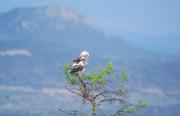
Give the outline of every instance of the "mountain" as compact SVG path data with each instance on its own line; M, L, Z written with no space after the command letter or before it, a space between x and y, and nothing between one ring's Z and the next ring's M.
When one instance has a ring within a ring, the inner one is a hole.
M180 41L180 36L178 35L152 35L129 33L122 33L121 36L125 38L126 38L127 41L130 42L135 45L142 49L145 49L146 50L163 54L172 54L176 55L180 54L180 45L179 47Z
M122 38L108 36L104 33L96 30L89 18L77 14L73 9L62 6L57 7L53 6L47 6L45 7L17 8L0 15L0 92L1 90L0 99L0 114L5 115L28 115L32 116L37 115L61 115L57 110L58 106L62 105L68 108L67 103L72 104L70 98L65 90L58 90L64 85L64 81L62 73L55 64L63 65L72 63L73 58L78 57L79 52L85 49L90 52L90 59L87 72L91 71L99 65L104 65L109 61L113 61L116 68L120 68L127 72L131 77L131 86L133 86L134 96L137 97L142 97L150 101L151 107L146 113L160 109L153 115L161 115L165 108L161 107L169 107L173 106L174 109L179 108L180 100L179 102L180 95L179 91L180 85L180 71L180 56L176 55L163 55L146 51L136 47L127 42ZM172 112L170 107L169 112ZM178 109L173 112L178 112ZM76 108L77 106L71 105Z

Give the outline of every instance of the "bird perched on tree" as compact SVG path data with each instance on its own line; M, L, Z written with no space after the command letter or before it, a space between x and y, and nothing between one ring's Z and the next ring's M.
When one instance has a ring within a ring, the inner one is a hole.
M71 72L69 73L73 73L77 72L84 71L88 63L89 53L86 51L82 51L80 54L80 56L74 60L72 65L71 68Z

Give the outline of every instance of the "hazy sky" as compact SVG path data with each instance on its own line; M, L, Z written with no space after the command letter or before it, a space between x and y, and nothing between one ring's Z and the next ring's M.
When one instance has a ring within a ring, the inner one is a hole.
M120 32L120 31L136 33L156 35L180 35L180 0L0 0L0 12L3 12L16 7L38 6L49 5L58 5L62 4L66 6L72 7L74 9L80 14L90 17L94 23L94 24L100 28L104 28L104 30Z

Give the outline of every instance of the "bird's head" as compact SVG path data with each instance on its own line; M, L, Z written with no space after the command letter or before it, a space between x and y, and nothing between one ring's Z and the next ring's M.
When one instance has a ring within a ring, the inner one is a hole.
M80 53L80 57L83 58L88 59L89 55L89 52L85 51L83 51Z

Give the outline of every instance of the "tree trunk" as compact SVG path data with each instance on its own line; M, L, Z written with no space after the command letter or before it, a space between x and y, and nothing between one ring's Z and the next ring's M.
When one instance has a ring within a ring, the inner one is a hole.
M93 103L92 106L92 112L93 116L96 116L96 103Z

